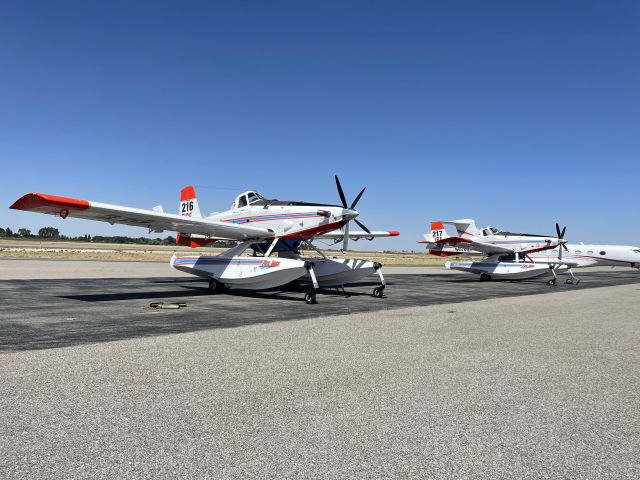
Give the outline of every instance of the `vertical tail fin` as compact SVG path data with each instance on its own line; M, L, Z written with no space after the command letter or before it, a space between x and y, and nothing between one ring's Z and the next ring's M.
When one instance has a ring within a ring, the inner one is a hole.
M445 238L449 237L445 229L443 222L439 221L431 222L431 229L429 235L427 239L433 242L436 242Z
M199 207L197 198L193 186L187 186L182 189L180 195L179 214L182 216L188 216L198 218L203 218ZM179 233L177 234L176 243L195 248L204 246L214 242L216 239L210 239L203 235L193 234L192 235Z
M181 190L179 214L182 216L188 216L193 217L202 218L197 199L193 186L187 186Z
M425 235L425 243L428 243L427 250L429 254L442 257L445 257L458 254L457 252L450 247L446 248L444 244L435 243L439 241L450 237L446 230L443 222L439 221L431 222L430 232Z

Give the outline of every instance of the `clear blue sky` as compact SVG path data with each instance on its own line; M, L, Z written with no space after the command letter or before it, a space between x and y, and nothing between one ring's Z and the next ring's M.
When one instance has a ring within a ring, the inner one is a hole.
M361 218L371 229L394 228L403 232L399 238L373 242L370 248L415 249L430 220L466 217L512 230L552 233L555 220L567 225L569 241L640 244L639 192L640 172L640 4L636 1L534 1L373 2L345 1L234 2L4 2L0 7L0 124L1 204L7 207L25 192L34 191L147 208L161 203L167 211L176 211L179 188L194 183L205 211L225 210L238 192L252 187L271 197L336 203L333 173L340 175L349 199L368 186L359 206ZM65 234L144 234L143 230L1 209L0 226L37 228L56 225Z

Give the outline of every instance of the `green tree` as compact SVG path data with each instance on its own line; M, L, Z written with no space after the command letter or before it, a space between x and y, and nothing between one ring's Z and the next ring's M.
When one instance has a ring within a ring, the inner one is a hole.
M25 228L21 228L19 229L18 230L18 235L21 237L29 237L31 236L31 232L29 229Z
M38 230L38 236L42 238L57 239L59 238L59 231L57 228L53 227L44 227Z
M0 228L0 236L2 237L6 236L6 231L2 228Z
M6 236L11 237L9 236L13 236L13 232L8 226L5 231Z

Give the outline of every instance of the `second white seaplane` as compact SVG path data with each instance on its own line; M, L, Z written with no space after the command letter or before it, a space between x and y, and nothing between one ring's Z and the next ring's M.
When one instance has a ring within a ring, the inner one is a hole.
M557 237L500 231L492 226L478 229L473 219L463 219L443 222L432 222L430 231L420 243L426 243L429 254L443 257L457 255L484 255L482 260L446 262L445 268L479 274L482 281L487 281L496 278L515 280L530 279L550 275L554 277L546 283L555 286L558 272L567 272L571 277L566 283L579 283L571 269L577 263L563 260L562 253L566 247L564 238L566 227L561 230L556 222ZM558 257L552 261L534 261L530 256L535 253L551 250L558 248Z
M364 187L349 206L337 175L335 180L342 205L337 205L267 199L254 190L239 194L229 210L203 217L193 186L181 189L179 214L166 213L160 205L148 210L38 193L28 193L18 200L9 208L55 215L64 218L71 217L144 227L150 232L177 231L177 243L195 248L221 240L238 242L236 246L216 256L204 255L173 256L170 263L173 268L209 279L210 292L217 293L231 287L254 290L268 289L288 284L294 281L309 283L311 287L305 294L306 303L315 303L317 290L322 286L344 286L376 272L381 282L372 292L375 297L382 297L386 285L380 262L343 258L330 258L312 244L313 239L325 239L343 243L343 252L347 250L348 240L369 239L399 235L398 231L372 231L355 218L360 214L354 209L364 193ZM300 248L304 245L317 254L312 258L302 256ZM350 232L348 224L354 222L363 230ZM253 251L253 255L243 255L248 248Z

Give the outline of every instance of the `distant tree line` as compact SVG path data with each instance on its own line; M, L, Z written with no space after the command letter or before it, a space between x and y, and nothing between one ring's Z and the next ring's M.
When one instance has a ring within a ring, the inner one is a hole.
M61 235L56 227L44 227L38 230L38 235L32 234L31 230L26 228L19 228L15 234L10 227L5 228L0 228L0 237L9 238L27 238L84 242L101 243L134 244L153 245L172 245L176 244L176 240L174 236L168 236L164 238L157 238L117 236L92 236L87 234L80 236L71 236Z

